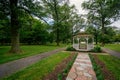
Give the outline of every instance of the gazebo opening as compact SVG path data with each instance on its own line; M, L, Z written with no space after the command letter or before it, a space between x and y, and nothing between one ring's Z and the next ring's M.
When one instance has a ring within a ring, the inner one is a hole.
M79 51L89 51L94 48L94 37L92 35L85 33L79 33L73 37L73 48L74 48Z

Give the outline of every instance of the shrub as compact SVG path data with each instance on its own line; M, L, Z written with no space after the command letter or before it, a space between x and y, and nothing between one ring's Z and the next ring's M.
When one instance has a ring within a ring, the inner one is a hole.
M93 47L95 48L90 51L94 52L101 52L101 50L102 52L101 47L97 46L95 47Z
M66 49L66 51L76 51L75 48L71 47L73 46L68 46Z

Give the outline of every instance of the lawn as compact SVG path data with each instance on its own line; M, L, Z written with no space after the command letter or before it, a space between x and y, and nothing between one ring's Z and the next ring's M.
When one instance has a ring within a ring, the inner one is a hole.
M112 50L120 52L120 44L107 44L106 43L105 48L108 48Z
M37 54L38 54L49 51L62 47L63 47L63 45L58 47L59 46L53 46L55 45L50 46L38 45L30 45L28 46L21 46L21 48L23 51L23 53L19 54L8 53L8 52L10 48L10 46L0 46L0 64L14 60L29 56L31 56Z
M120 59L117 58L113 56L107 55L97 55L100 60L105 63L106 67L109 69L107 70L110 70L116 78L116 80L120 80Z
M44 76L48 74L55 69L56 65L58 64L63 60L69 56L70 56L70 52L60 52L57 54L55 54L51 56L41 60L34 64L16 73L8 77L3 79L4 80L42 80Z

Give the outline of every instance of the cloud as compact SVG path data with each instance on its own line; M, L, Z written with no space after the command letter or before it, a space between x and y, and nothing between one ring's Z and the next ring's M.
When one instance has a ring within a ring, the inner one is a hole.
M81 4L86 0L70 0L70 5L73 5L74 4L76 8L77 10L78 8L78 13L82 14L86 14L88 12L84 10L83 10L81 6Z
M74 5L73 4L77 7L75 8L78 9L78 13L81 14L86 14L88 12L84 10L83 10L81 6L81 4L85 1L87 0L68 0L70 1L70 5ZM120 20L117 21L110 25L115 26L119 28L120 28Z

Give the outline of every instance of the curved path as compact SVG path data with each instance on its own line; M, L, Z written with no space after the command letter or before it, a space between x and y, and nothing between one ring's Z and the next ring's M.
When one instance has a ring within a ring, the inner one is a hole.
M102 50L107 53L109 53L109 54L114 56L120 58L120 52L114 51L110 49L106 48L103 48L102 46Z
M92 64L89 57L87 53L79 53L70 71L68 74L67 78L65 79L68 80L97 80L96 75L92 67Z
M65 50L65 48L62 48L58 49L51 51L36 55L28 57L13 61L3 64L0 65L0 78L3 78L12 74L13 73L14 73L26 67L31 65L31 64L35 63L40 60L47 57L60 51Z

